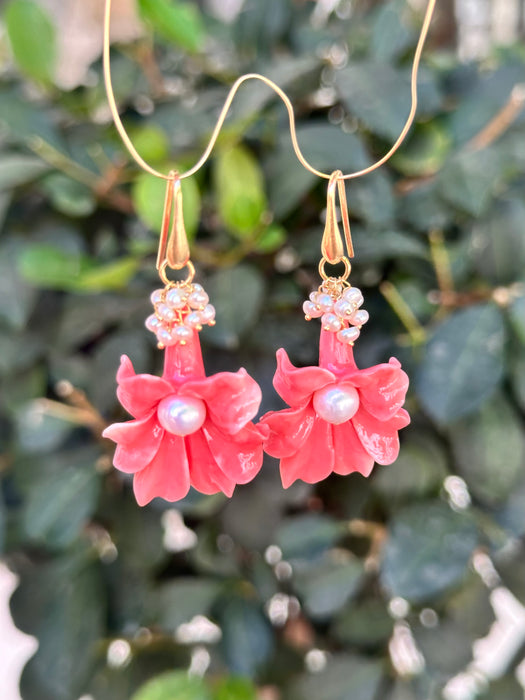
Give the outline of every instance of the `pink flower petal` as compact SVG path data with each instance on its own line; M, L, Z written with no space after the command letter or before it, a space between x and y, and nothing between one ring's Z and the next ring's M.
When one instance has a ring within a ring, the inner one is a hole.
M391 358L389 363L383 363L351 374L351 380L355 387L359 389L361 405L372 415L380 421L385 421L394 416L404 403L409 381L407 374L401 369L401 365L395 358Z
M174 391L172 385L163 378L147 374L135 374L131 363L128 357L124 355L121 359L121 365L117 373L117 380L119 384L117 391L117 397L124 408L132 415L137 418L141 418L152 411L163 397Z
M319 366L328 370L338 377L351 371L357 369L354 358L353 349L351 345L340 342L337 337L336 333L323 329L322 327L320 336L319 355Z
M235 481L227 477L218 465L210 450L208 443L203 431L200 430L195 433L186 437L186 443L188 458L190 466L190 476L191 486L198 491L204 494L214 494L221 491L230 498L232 496L235 486Z
M335 375L326 369L314 366L301 368L294 367L290 361L285 350L281 348L277 352L277 370L274 377L273 384L276 390L285 402L292 407L305 405L310 399L313 392L335 381Z
M301 447L292 455L281 460L280 470L283 487L287 488L299 478L307 483L316 483L326 478L332 471L334 463L334 453L332 429L332 425L320 419L316 419L307 438Z
M164 432L157 420L156 413L154 412L142 419L113 424L104 430L103 437L111 439L118 444L114 455L113 464L119 470L126 473L134 473L143 468L153 459L158 450Z
M148 504L154 497L160 497L171 502L178 501L186 496L190 487L189 467L183 438L165 433L157 453L149 465L135 474L133 484L135 496L138 504L142 506Z
M309 406L269 412L261 418L260 424L267 425L270 430L268 439L265 443L264 449L270 456L281 458L293 455L304 443L310 433L315 420L315 413L311 405Z
M179 391L180 395L189 395L199 397L205 401L209 417L218 428L230 434L234 434L243 428L257 413L261 399L261 389L255 380L242 367L237 373L224 372L202 379L190 379L181 386Z
M184 345L176 344L165 348L163 377L176 385L180 384L186 377L201 378L205 377L201 348L198 332L194 329L193 336Z
M212 421L207 421L203 427L203 431L207 439L210 450L216 462L227 477L239 484L244 484L253 479L262 466L263 454L263 441L267 436L267 429L263 426L254 426L251 422L233 436L220 431Z
M397 430L397 426L399 422L396 417L390 421L379 421L367 412L364 408L360 408L352 419L353 424L361 443L368 454L378 463L384 465L393 463L399 454L399 439Z
M342 424L333 426L334 450L335 455L334 468L334 472L341 475L346 475L357 471L367 478L370 474L374 465L374 458L368 454L362 445L351 421Z

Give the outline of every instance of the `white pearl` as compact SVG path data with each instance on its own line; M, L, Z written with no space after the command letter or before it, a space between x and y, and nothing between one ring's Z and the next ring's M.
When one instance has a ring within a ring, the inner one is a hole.
M157 306L156 311L160 318L166 321L170 322L174 320L176 316L174 310L166 304L162 303Z
M199 398L171 395L164 398L158 405L157 414L159 422L163 428L174 435L183 436L189 435L195 432L202 427L206 416L206 408L204 402Z
M356 311L350 316L349 320L352 325L356 326L360 326L364 324L369 320L369 314L365 309L361 309Z
M193 308L198 309L203 308L209 301L209 297L207 293L203 291L195 291L189 296L188 301L189 305Z
M162 325L162 323L158 317L154 314L152 314L146 319L145 324L146 328L151 331L153 332L157 332L157 331Z
M346 318L354 311L355 307L348 301L341 297L334 305L334 311L337 315L341 317Z
M185 342L191 339L194 332L189 328L183 325L179 325L171 332L176 342Z
M201 325L201 318L200 313L195 311L190 313L186 316L184 320L184 324L189 328L196 328Z
M322 316L321 320L323 328L328 331L336 332L340 330L342 326L342 322L335 314L331 313L326 313Z
M332 310L333 306L333 301L330 295L321 293L323 294L318 294L317 299L317 303L320 308L322 312L327 312Z
M354 305L358 307L363 303L364 299L361 290L355 287L347 288L343 294L343 298L347 301Z
M339 384L341 385L330 385L319 390L314 393L313 404L315 410L318 416L330 423L338 425L345 422L354 416L359 407L359 396L357 391L352 385Z
M193 283L192 286L192 292L200 292L204 291L203 286L197 283Z
M316 291L314 291L309 294L309 299L312 303L317 304L318 292Z
M157 338L160 344L166 347L173 345L176 341L170 332L170 331L162 327L157 332Z
M161 302L162 300L163 295L164 291L163 289L158 289L154 291L153 291L151 295L150 294L150 299L153 305L155 305Z
M360 330L352 325L351 327L340 330L337 334L338 340L346 344L351 344L355 342L360 334Z
M207 304L204 309L200 312L200 316L201 322L206 324L214 320L215 316L215 309L213 305Z
M171 308L178 309L184 307L186 304L187 295L184 291L176 287L169 290L166 295L166 302Z
M320 310L316 304L311 301L305 301L302 308L305 315L311 318L315 318L319 317L324 313Z

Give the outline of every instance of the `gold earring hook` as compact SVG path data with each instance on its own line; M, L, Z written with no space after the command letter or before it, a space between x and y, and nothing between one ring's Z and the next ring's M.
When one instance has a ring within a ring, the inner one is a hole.
M317 176L329 180L331 175L318 170L307 161L298 144L293 106L285 92L273 81L260 74L252 73L241 76L232 85L204 153L193 167L179 175L180 180L191 176L204 165L212 151L237 91L244 82L251 79L259 80L272 89L281 99L287 109L292 143L294 151L299 161L308 171ZM390 159L403 142L413 122L417 107L417 79L420 60L434 10L437 0L429 0L415 52L412 66L410 87L411 97L411 105L408 117L398 138L388 152L380 159L366 168L340 176L342 180L354 179L374 171ZM143 170L161 179L168 180L170 176L156 170L145 161L137 151L128 135L120 117L113 90L110 67L110 34L111 0L106 0L104 20L103 59L104 78L108 102L114 123L123 142L131 156Z
M179 270L190 264L190 249L184 223L182 194L180 178L178 173L172 170L168 175L157 259L156 266L164 282L166 267L176 270Z
M327 203L325 227L321 244L321 250L323 258L331 264L335 264L341 261L345 256L345 251L338 223L337 217L336 194L339 196L339 205L344 234L347 250L347 256L351 258L354 254L349 220L345 186L342 173L339 169L331 174L327 190Z

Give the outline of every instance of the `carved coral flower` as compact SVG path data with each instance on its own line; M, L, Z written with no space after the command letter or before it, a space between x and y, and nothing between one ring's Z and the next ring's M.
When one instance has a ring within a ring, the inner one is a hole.
M283 487L288 488L297 478L309 483L317 483L333 472L344 475L357 471L366 476L370 475L375 462L385 465L394 462L399 452L398 430L410 424L409 414L402 408L408 386L408 378L397 359L362 370L358 369L355 363L351 346L341 343L334 334L323 329L321 333L319 367L294 368L283 348L277 352L278 367L274 379L274 387L290 408L267 413L260 422L271 430L265 445L265 452L281 459L280 468Z
M236 373L222 372L209 377L205 376L197 331L185 345L179 344L166 348L163 377L146 374L136 374L128 357L123 355L117 375L118 388L117 395L124 408L133 416L134 420L109 426L102 434L117 443L113 465L121 471L134 474L133 486L138 505L145 505L157 496L175 502L187 495L190 486L205 494L222 492L231 497L236 484L249 482L260 469L263 456L262 445L267 429L251 422L259 407L262 394L258 385L242 368Z

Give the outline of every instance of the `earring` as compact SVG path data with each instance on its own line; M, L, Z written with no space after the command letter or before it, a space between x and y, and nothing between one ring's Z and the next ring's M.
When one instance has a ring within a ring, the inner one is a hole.
M146 320L146 327L156 335L159 349L164 349L164 369L162 377L135 373L130 359L123 354L117 376L117 395L122 405L133 417L131 421L113 424L104 430L103 436L117 443L113 464L120 471L132 474L134 491L139 506L146 505L156 496L175 502L187 495L190 486L204 494L223 493L231 497L236 484L248 483L259 471L263 459L262 442L267 433L266 426L255 426L251 421L257 412L261 401L260 386L241 368L237 373L223 372L209 377L205 376L198 333L204 325L214 325L215 311L201 285L193 282L195 272L184 227L180 178L172 171L168 178L157 265L164 288L153 291L151 298L155 312ZM180 282L172 282L166 277L167 268L179 270L185 267L189 270L186 279Z
M397 359L362 370L357 368L353 355L353 346L368 318L368 312L361 308L363 297L361 291L347 282L352 267L345 252L337 221L336 194L338 190L341 215L349 257L353 256L344 180L341 171L335 171L329 179L326 222L321 248L322 256L319 268L322 283L303 305L306 319L320 318L322 325L320 339L319 366L298 368L293 366L283 348L277 351L277 369L273 381L275 389L290 408L267 413L259 422L270 430L264 449L271 456L280 458L280 470L283 486L287 488L298 479L311 483L319 482L333 472L344 475L357 471L368 477L375 463L390 464L397 458L399 450L398 430L409 424L411 418L403 407L409 379ZM325 265L343 262L346 269L341 277L326 276Z

